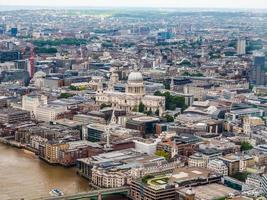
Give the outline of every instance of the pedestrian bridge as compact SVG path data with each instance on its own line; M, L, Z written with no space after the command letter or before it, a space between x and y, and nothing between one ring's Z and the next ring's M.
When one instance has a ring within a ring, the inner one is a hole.
M123 195L126 197L128 196L130 191L130 187L120 187L118 188L111 188L105 189L93 190L88 192L71 195L65 195L61 197L53 197L47 198L44 200L99 200L103 198L104 200L105 196L112 195Z

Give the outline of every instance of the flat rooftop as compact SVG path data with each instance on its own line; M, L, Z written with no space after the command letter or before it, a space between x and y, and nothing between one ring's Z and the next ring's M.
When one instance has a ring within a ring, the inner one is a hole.
M140 122L148 122L155 121L159 121L159 118L147 116L142 116L138 117L132 118L132 120Z
M261 112L261 110L257 108L247 108L245 109L231 110L230 114L231 113L239 115L247 114L252 113L257 113Z
M193 180L197 179L201 177L205 178L209 177L210 174L212 174L212 171L206 168L190 167L182 167L184 168L179 168L175 170L170 179L170 181L175 183L183 182L189 180Z
M74 128L75 127L82 125L82 123L72 120L68 119L61 119L54 121L58 124Z
M217 183L215 183L211 184L194 187L192 189L195 194L196 199L201 199L210 200L222 198L227 196L230 194L238 194L238 191ZM188 189L189 188L184 188L179 191L181 191L185 193Z
M180 168L177 168L173 173L157 175L158 176L154 176L146 180L146 182L147 186L155 190L158 190L166 188L167 185L173 185L176 183L178 184L187 181L192 181L197 180L200 178L205 179L216 174L212 172L212 171L206 168L190 167L184 167Z

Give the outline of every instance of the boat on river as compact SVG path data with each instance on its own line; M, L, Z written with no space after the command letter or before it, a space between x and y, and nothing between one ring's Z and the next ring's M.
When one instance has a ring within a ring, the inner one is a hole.
M56 197L62 196L65 194L63 192L58 189L52 189L49 193L51 196Z

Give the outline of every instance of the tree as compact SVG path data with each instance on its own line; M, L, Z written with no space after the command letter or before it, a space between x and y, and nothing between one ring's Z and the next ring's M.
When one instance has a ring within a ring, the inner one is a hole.
M39 54L40 53L50 54L54 54L57 53L57 49L55 48L48 48L42 47L44 48L36 47L35 49L35 53Z
M246 151L251 149L254 147L248 142L241 142L241 151Z
M155 112L155 115L159 116L159 110L158 108Z
M170 158L170 154L169 153L164 151L165 150L160 150L156 151L155 155L163 157L167 160Z
M143 183L147 183L148 180L154 178L154 176L152 175L147 175L143 177L142 180Z
M167 121L168 122L174 122L174 117L170 115L166 114L164 117Z
M159 91L157 91L153 94L156 96L163 96L161 92Z
M254 86L254 85L250 83L249 86L249 90L253 90Z
M31 41L34 45L38 47L53 46L69 45L76 46L80 46L82 44L87 44L87 40L83 39L69 38L64 38L62 39L46 40L33 40Z
M145 110L145 106L141 101L138 107L138 111L143 113Z
M147 111L146 114L150 116L153 114L152 110L151 109Z
M166 79L163 83L164 86L166 90L169 90L170 88L170 82L167 80Z
M182 111L186 109L187 107L187 105L185 103L185 98L182 96L173 96L168 92L162 93L158 91L153 94L156 96L165 96L165 108L168 110L175 110L177 107L182 109Z
M66 93L61 93L59 97L60 98L68 98L74 96L74 94Z
M245 182L245 181L247 178L247 176L251 173L245 172L238 172L234 174L233 173L232 177L240 181Z
M198 77L204 77L204 75L203 74L199 72L195 73L190 73L186 71L181 75L185 76Z
M70 85L69 88L71 90L77 90L77 87L72 85Z
M103 103L100 105L100 109L102 109L106 107L111 107L111 105Z
M134 112L138 112L139 108L137 104L133 109L132 111Z

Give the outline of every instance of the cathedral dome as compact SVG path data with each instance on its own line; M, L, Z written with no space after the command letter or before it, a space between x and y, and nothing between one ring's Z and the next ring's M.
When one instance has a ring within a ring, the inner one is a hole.
M142 83L143 81L143 77L141 73L142 72L131 72L128 77L128 82Z

